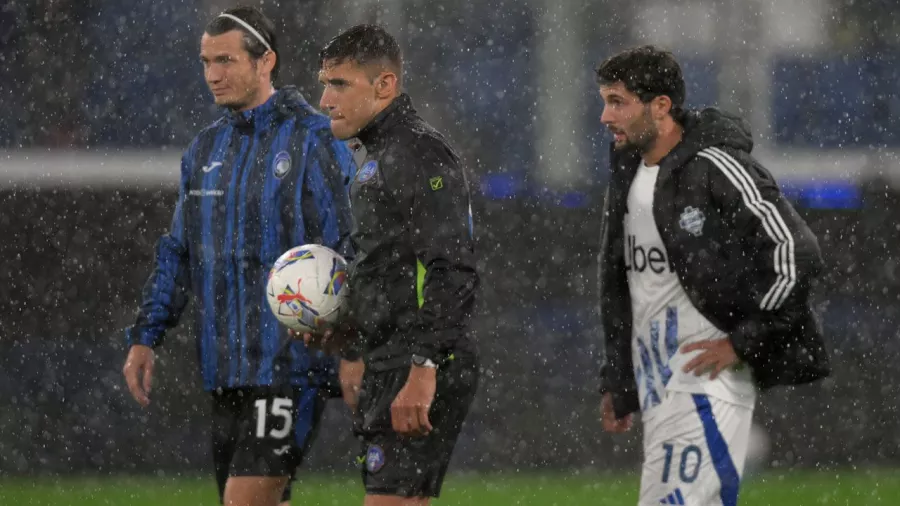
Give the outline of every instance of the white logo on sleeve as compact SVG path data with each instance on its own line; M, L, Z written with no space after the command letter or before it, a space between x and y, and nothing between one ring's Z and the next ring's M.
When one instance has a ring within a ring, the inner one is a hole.
M214 162L208 165L204 165L201 170L205 173L208 173L214 170L223 165L223 163L221 162Z

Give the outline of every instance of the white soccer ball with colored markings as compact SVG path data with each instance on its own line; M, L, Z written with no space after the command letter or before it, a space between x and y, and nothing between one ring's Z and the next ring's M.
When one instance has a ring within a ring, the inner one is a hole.
M270 271L267 284L267 299L272 312L281 323L296 331L305 332L319 332L329 325L336 322L340 316L346 292L347 263L343 257L329 248L320 245L312 244L292 248L279 257Z

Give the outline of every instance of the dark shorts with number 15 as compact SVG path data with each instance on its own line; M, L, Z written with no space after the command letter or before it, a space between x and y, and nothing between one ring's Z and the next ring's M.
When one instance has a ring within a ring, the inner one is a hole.
M221 501L227 479L231 476L293 477L295 469L299 466L315 435L327 396L317 388L305 388L287 385L283 387L251 387L231 389L213 392L212 417L214 463ZM284 501L290 498L290 485L285 490Z

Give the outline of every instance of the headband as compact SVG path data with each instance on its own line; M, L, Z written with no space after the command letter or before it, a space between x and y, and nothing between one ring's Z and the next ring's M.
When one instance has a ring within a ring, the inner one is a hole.
M238 17L231 14L223 13L218 16L220 18L224 17L233 20L239 24L253 35L270 51L274 52L269 44L261 34L248 23Z

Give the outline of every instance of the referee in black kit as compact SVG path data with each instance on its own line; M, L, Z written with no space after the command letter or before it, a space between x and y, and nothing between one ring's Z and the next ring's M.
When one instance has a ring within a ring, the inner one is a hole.
M418 116L408 95L401 93L402 61L397 41L380 27L360 24L332 39L320 53L321 109L329 115L335 138L359 140L355 156L359 171L351 184L352 240L356 257L350 268L348 321L326 339L344 343L356 335L365 369L345 360L341 368L344 385L362 381L354 428L363 443L365 506L427 505L432 497L438 496L460 430L475 394L479 377L476 345L467 328L479 280L476 272L470 196L465 169L445 138Z

